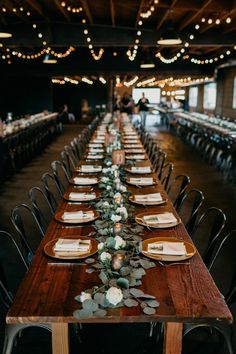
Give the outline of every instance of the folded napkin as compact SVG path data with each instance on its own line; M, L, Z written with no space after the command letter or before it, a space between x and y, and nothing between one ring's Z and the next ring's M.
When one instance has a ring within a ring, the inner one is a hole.
M148 184L152 184L153 182L153 178L151 177L143 177L141 178L130 178L129 181L130 183L135 184L141 185L141 184L143 185Z
M94 193L81 193L71 192L69 195L69 199L72 200L91 200L96 198L96 194Z
M140 155L133 154L135 155L126 155L127 159L134 159L141 160L145 159L145 155L143 154L138 154Z
M186 255L187 251L186 252L186 248L183 242L169 242L163 241L165 242L159 242L148 244L147 251L149 253L155 254L170 255L175 255L179 256Z
M62 219L65 220L72 220L81 221L91 219L94 217L94 212L92 211L77 211L75 212L64 212L62 216Z
M134 195L134 197L135 201L140 202L158 202L163 200L161 194L159 193L155 193L151 194L139 195Z
M101 148L90 148L88 152L91 153L95 153L101 152L105 151Z
M99 154L88 154L87 157L87 159L96 159L94 160L98 159L102 159L103 157L103 155Z
M59 252L71 252L75 251L82 252L87 252L89 251L91 246L91 242L90 240L72 239L58 239L58 240L54 246L54 251Z
M138 173L150 173L151 171L151 170L150 166L136 167L138 166L133 166L132 165L131 170L134 174L135 172Z
M173 223L177 222L177 220L175 216L171 213L168 212L161 214L147 215L143 216L144 223L145 222L149 224L149 225L154 224L166 224Z
M73 180L75 184L85 184L96 183L98 182L97 178L91 178L79 177L75 177Z
M89 147L96 148L102 148L103 146L103 144L99 143L91 143L90 142Z
M92 165L81 165L81 172L98 172L102 170L102 166Z
M142 145L140 144L124 144L124 148L142 148Z
M104 143L105 139L106 138L97 138L92 141L95 143Z

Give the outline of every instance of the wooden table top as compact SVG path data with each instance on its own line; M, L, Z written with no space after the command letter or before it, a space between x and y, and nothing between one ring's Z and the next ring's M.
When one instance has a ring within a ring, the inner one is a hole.
M178 264L170 266L164 266L156 262L156 267L146 270L146 274L143 278L141 288L144 292L155 296L160 303L155 315L145 315L139 306L130 308L125 307L109 309L106 317L100 318L91 318L79 321L94 323L143 322L188 322L223 321L232 322L232 316L212 278L198 253L185 264ZM86 236L95 229L89 225L82 227L66 227L52 219L46 234L37 251L29 270L19 288L12 306L7 315L7 323L28 323L33 322L66 323L79 322L73 316L73 312L79 308L79 303L73 298L83 291L99 283L98 272L90 274L85 272L87 265L82 262L75 264L56 264L57 260L49 257L44 254L43 248L46 243L55 238L78 236ZM145 211L160 212L170 211L177 215L173 206L160 183L156 186L139 188L127 184L128 189L135 194L143 193L144 189L148 193L161 192L163 196L167 198L167 203L159 206L146 207L135 205L135 214ZM174 237L192 242L182 222L179 226L169 229L146 229L142 235L144 239L154 237ZM68 211L86 209L89 204L74 205L63 200L57 211ZM70 184L67 191L82 191ZM93 186L95 190L99 187ZM150 177L155 175L150 173Z

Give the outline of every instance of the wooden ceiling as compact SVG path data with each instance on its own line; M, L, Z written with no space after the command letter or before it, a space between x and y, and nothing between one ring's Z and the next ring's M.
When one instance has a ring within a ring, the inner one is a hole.
M170 19L182 39L189 42L189 47L185 49L187 54L202 59L219 55L227 49L231 50L231 58L235 56L236 52L234 48L236 44L236 0L160 0L149 18L143 20L143 25L139 27L140 14L148 10L154 1L150 0L27 0L1 0L0 5L0 24L4 25L13 31L13 38L4 41L9 48L23 49L28 48L32 51L40 48L41 42L32 26L33 23L37 24L37 28L43 33L48 44L53 48L65 48L71 45L80 48L88 46L83 30L88 28L94 48L104 47L110 50L123 51L125 56L127 49L133 46L136 37L137 30L141 30L143 34L140 38L139 51L144 54L148 49L154 55L159 51L168 58L183 47L183 45L168 48L164 48L157 45L157 41ZM78 13L74 13L70 10L74 7L83 9ZM190 34L194 34L194 40L189 40ZM232 20L229 24L225 22L228 17ZM216 19L220 20L220 25L215 23ZM196 24L200 24L200 28L196 30ZM212 19L212 23L208 23L208 19ZM86 24L81 21L86 19ZM206 19L203 23L202 17ZM30 16L26 13L30 11Z

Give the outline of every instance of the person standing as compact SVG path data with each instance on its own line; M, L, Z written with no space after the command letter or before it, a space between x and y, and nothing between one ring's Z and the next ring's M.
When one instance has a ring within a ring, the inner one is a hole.
M147 115L149 109L147 105L149 104L149 100L146 98L144 93L142 93L142 97L139 100L137 106L139 107L139 111L141 118L141 122L144 127L145 127L146 123L146 119Z
M121 100L121 112L124 113L128 113L126 114L131 115L132 113L133 108L133 104L132 100L130 96L127 92L125 92Z

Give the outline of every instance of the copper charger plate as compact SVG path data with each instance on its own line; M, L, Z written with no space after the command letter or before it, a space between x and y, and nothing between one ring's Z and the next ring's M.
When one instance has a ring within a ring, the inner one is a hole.
M77 220L79 219L66 219L66 220L62 218L64 211L59 211L61 212L56 213L54 217L56 221L57 221L64 224L82 224L91 222L99 218L100 215L99 214L97 211L92 211L94 212L94 216L92 218L86 219L88 218L81 220L83 219ZM87 209L86 211L88 211Z
M98 250L98 241L92 238L79 236L77 239L85 240L89 239L91 242L91 247L89 251L87 252L75 252L70 251L69 250L68 255L63 254L62 256L59 252L55 252L53 248L54 248L55 244L58 240L59 238L54 239L50 241L44 246L44 250L45 254L52 258L68 260L77 259L83 259L95 254ZM73 238L75 237L70 237Z
M74 182L73 178L69 180L69 184L70 183L77 186L86 186L95 185L99 183L99 179L96 177L94 177L98 179L97 180L96 182L88 182L90 181L83 183L78 183ZM89 176L88 179L90 179Z
M167 199L162 199L162 201L148 201L144 202L136 201L133 195L132 194L129 198L129 200L133 203L140 205L147 206L152 206L165 204L167 201Z
M126 181L126 183L130 184L130 185L142 187L147 187L155 185L159 184L157 183L159 182L155 179L153 179L153 182L148 184L142 184L130 182L130 178L127 178Z
M90 199L70 199L70 197L69 196L71 192L68 192L64 193L63 197L66 201L74 203L72 202L83 202L85 203L99 199L101 194L102 193L94 191L92 192L79 192L82 193L86 193L90 194L95 193L96 195L96 196Z
M165 228L169 228L174 227L180 224L181 223L181 219L179 217L175 216L177 220L176 222L168 223L155 223L149 224L143 220L143 216L148 215L152 215L155 213L151 212L153 213L147 212L143 212L145 213L139 213L139 214L135 216L135 221L139 224L146 227L161 229Z
M169 262L176 262L186 260L194 256L196 252L196 248L195 247L192 243L188 242L172 237L156 237L154 238L147 239L143 241L142 242L142 254L152 259L157 260ZM156 243L158 242L183 242L186 248L186 255L179 256L175 255L154 254L149 253L147 252L148 244L152 243Z

